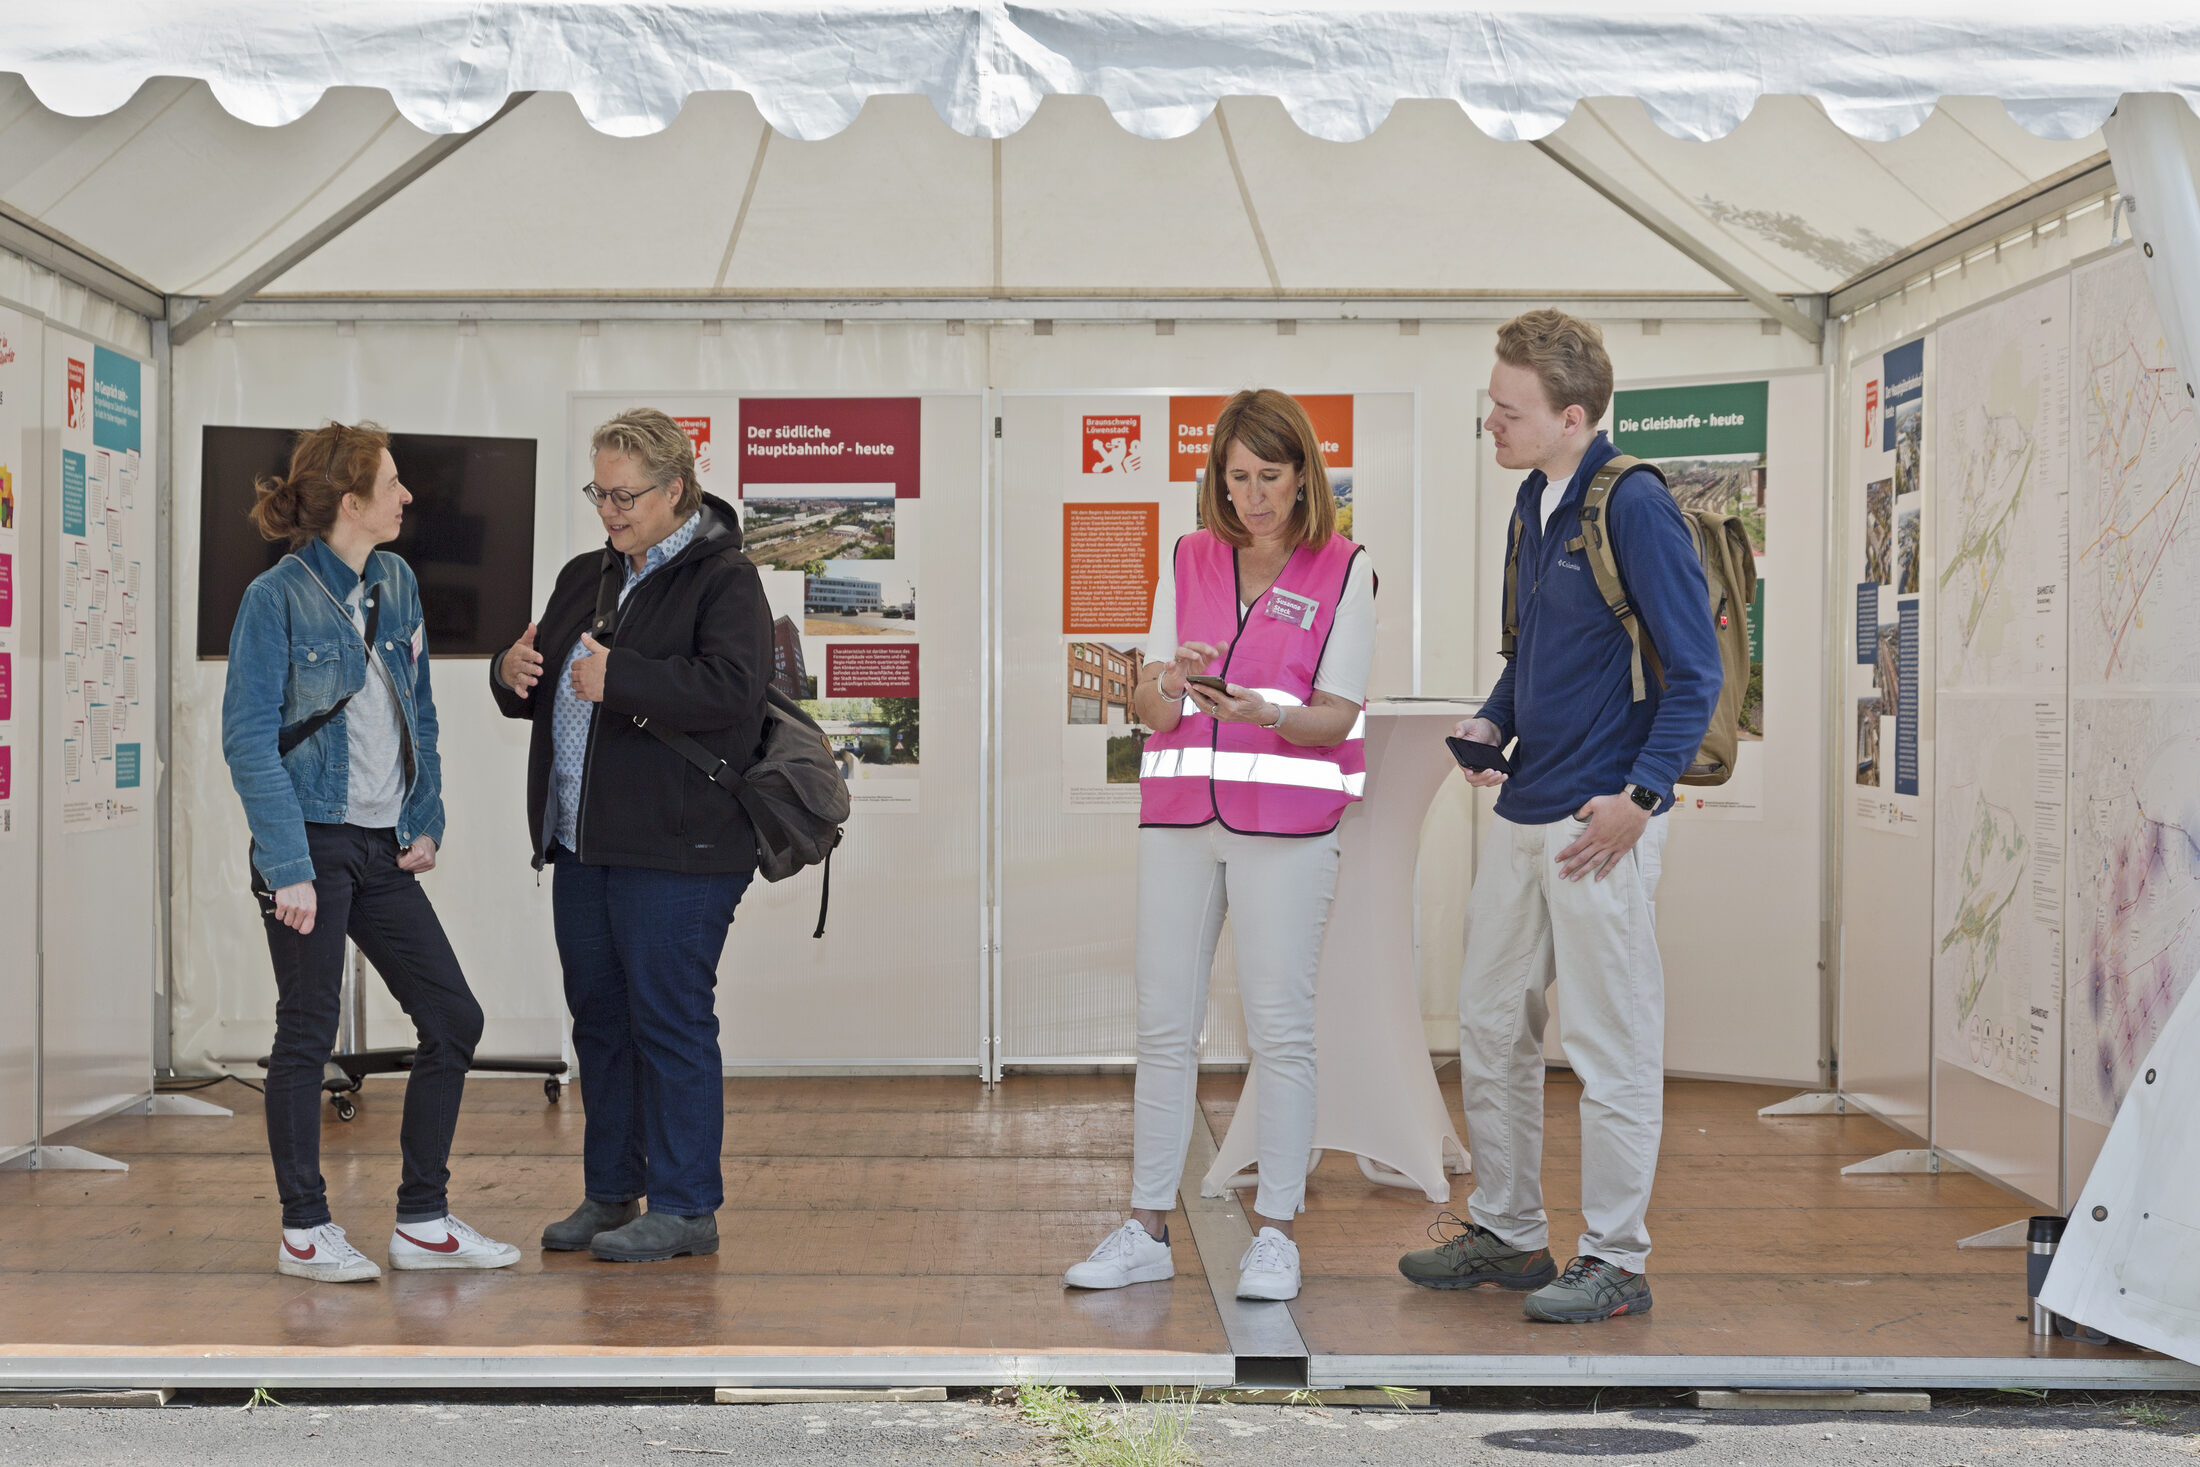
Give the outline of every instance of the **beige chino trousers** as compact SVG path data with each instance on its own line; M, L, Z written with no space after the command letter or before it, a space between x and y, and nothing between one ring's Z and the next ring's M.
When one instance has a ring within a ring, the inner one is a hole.
M1541 1181L1546 992L1555 983L1563 1015L1562 1048L1581 1085L1581 1195L1585 1226L1576 1251L1640 1273L1651 1247L1645 1220L1662 1132L1664 999L1662 969L1654 931L1654 900L1669 821L1653 816L1640 840L1604 877L1568 881L1554 858L1586 828L1579 819L1524 826L1495 817L1482 849L1468 911L1468 932L1459 995L1462 1094L1476 1186L1467 1206L1471 1219L1516 1249L1535 1250L1549 1245Z

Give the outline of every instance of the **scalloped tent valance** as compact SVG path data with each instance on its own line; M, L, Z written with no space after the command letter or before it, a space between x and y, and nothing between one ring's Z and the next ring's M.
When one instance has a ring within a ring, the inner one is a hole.
M155 76L202 79L230 114L266 127L298 120L333 86L383 87L413 125L436 134L475 128L520 90L570 92L591 127L622 138L662 131L697 93L746 92L781 135L812 141L844 130L872 95L921 94L958 133L993 138L1018 131L1048 94L1095 95L1132 134L1158 140L1193 132L1224 96L1274 96L1307 134L1335 142L1366 138L1402 98L1454 99L1491 138L1529 141L1558 129L1582 97L1634 96L1669 134L1701 141L1726 136L1766 94L1813 97L1849 135L1882 142L1915 130L1944 95L1997 96L2023 128L2048 139L2073 139L2097 131L2123 92L2162 92L2200 99L2200 12L2187 0L2127 0L2111 12L2014 0L1992 7L1941 0L1792 0L1776 7L1733 0L1547 0L1533 7L1404 0L1372 5L1127 0L1091 6L990 3L896 4L854 0L665 0L644 6L593 0L388 0L331 7L284 0L77 0L70 5L19 6L0 32L0 72L20 72L45 107L77 117L113 112Z

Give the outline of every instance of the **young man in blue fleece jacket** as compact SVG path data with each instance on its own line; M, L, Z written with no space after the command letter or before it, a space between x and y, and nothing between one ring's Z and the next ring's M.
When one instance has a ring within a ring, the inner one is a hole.
M1623 581L1664 672L1634 701L1630 638L1602 597L1578 540L1585 488L1616 449L1595 427L1611 402L1613 371L1596 326L1551 309L1519 316L1499 331L1488 422L1500 466L1530 471L1518 492L1518 627L1515 653L1477 716L1458 725L1457 736L1513 749L1513 774L1465 771L1470 784L1502 787L1478 863L1459 998L1462 1092L1477 1185L1458 1234L1400 1260L1406 1277L1436 1289L1495 1285L1526 1292L1529 1319L1581 1323L1649 1310L1647 1212L1662 1129L1663 974L1653 932L1654 899L1673 788L1705 736L1723 676L1701 566L1674 498L1653 474L1632 471L1613 487L1606 514ZM1547 988L1555 981L1564 1007L1563 1049L1581 1083L1582 1197L1586 1229L1563 1276L1549 1254L1540 1176Z

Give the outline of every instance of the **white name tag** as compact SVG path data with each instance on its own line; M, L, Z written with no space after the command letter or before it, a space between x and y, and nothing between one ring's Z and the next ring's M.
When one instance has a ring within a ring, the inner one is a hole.
M1270 590L1264 613L1269 617L1288 622L1310 631L1321 604L1314 599L1283 590Z

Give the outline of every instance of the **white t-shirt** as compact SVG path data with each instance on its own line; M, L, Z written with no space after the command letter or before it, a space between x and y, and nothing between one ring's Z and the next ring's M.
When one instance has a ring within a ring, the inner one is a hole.
M1550 521L1570 484L1570 480L1549 482L1542 494L1540 504L1541 526L1546 532Z
M372 829L394 827L401 816L405 794L402 764L403 729L390 677L377 649L369 647L367 678L345 710L348 750L346 823ZM364 584L354 587L346 605L356 629L365 636Z
M1366 699L1377 626L1371 557L1363 553L1354 557L1338 603L1330 634L1316 673L1315 688L1358 704ZM1173 627L1170 651L1182 644ZM1249 608L1241 602L1241 615Z

